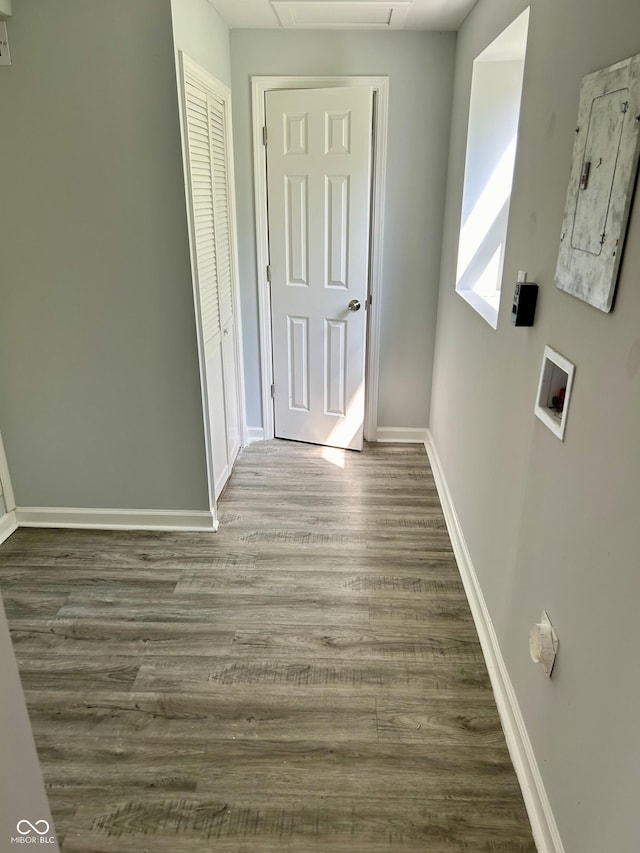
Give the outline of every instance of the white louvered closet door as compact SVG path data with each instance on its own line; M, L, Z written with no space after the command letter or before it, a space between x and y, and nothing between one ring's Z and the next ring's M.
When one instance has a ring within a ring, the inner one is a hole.
M209 114L214 194L214 227L216 244L220 322L222 333L222 355L225 395L228 454L232 465L240 446L240 429L236 350L233 278L233 256L231 239L232 215L230 194L231 180L227 147L227 108L224 99L215 95L209 95Z
M239 379L239 365L234 304L234 257L232 227L231 181L227 95L220 94L185 64L184 73L184 91L190 194L192 246L203 381L210 461L213 471L214 495L217 499L229 476L240 446Z

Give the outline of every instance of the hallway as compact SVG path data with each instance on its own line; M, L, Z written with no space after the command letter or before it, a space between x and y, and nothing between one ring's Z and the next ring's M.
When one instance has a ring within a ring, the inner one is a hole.
M219 507L220 531L216 534L20 530L0 547L0 584L61 849L67 853L205 853L281 853L377 853L381 851L536 853L529 824L503 735L477 637L456 566L424 448L418 445L369 445L360 453L275 441L254 444L242 451Z

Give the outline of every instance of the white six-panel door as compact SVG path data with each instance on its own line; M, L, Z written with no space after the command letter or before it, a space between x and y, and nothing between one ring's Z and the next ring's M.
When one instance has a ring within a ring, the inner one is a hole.
M278 437L358 450L362 448L365 393L366 304L368 285L370 189L372 122L372 93L369 87L270 91L266 95L268 198L275 417L275 433Z

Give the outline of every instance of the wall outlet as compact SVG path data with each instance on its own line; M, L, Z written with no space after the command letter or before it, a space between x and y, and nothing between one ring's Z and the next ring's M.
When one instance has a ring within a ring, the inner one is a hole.
M0 66L4 66L11 65L11 59L10 55L7 31L7 27L5 22L0 21Z

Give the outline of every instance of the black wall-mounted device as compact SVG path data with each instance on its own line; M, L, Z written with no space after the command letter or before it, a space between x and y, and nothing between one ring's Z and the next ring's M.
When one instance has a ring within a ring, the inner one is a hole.
M511 317L513 326L533 326L538 292L538 284L527 282L518 282L515 286L515 290Z

